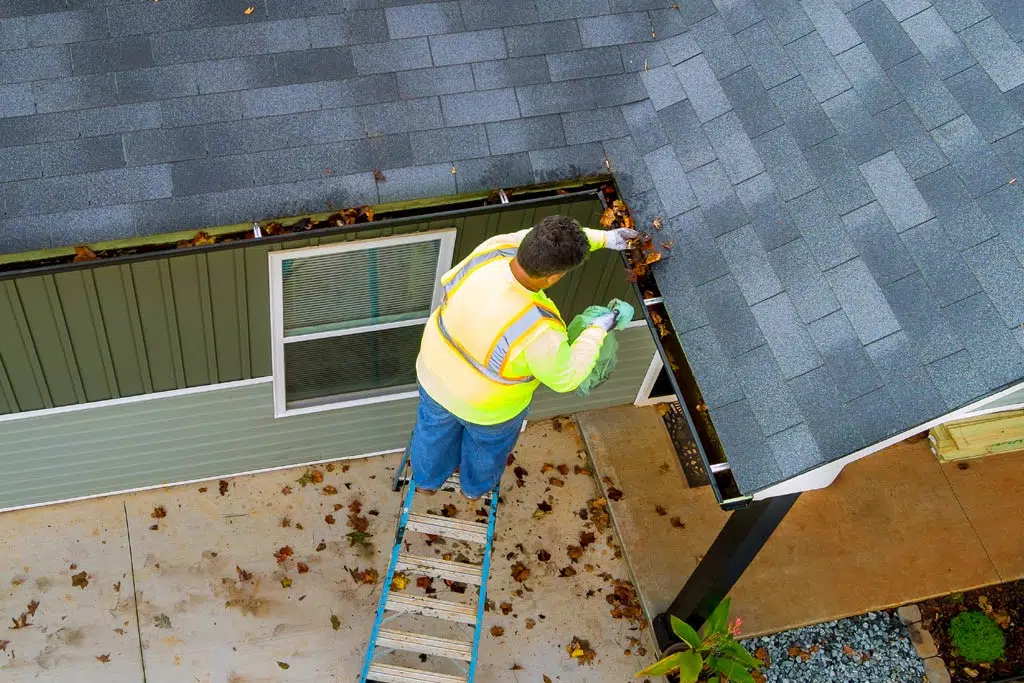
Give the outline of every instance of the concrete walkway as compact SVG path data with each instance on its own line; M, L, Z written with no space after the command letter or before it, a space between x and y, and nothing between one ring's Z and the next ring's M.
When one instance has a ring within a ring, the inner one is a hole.
M279 681L356 681L381 586L355 580L368 568L385 573L400 500L389 488L396 456L334 463L316 468L325 477L320 484L301 486L301 468L9 513L0 515L0 543L6 554L0 569L0 616L10 620L26 613L27 627L0 632L0 681L58 683L267 683ZM488 595L496 607L487 613L477 679L480 683L542 681L624 681L653 658L638 603L624 606L608 599L629 575L613 532L579 516L599 493L586 465L580 436L571 421L532 422L515 453L519 477L510 469L505 478ZM574 636L588 640L597 657L592 664L580 664L565 651ZM347 536L361 523L348 521L355 500L370 535L367 546L351 545ZM477 506L438 494L425 507L454 503L460 518L475 519ZM596 535L574 561L567 554L587 531ZM511 569L518 561L530 571L524 583L513 580ZM435 581L438 597L459 599L441 581ZM280 562L274 555L287 545L294 553ZM430 553L461 551L435 544ZM423 592L412 575L407 590Z
M936 462L925 442L899 444L849 465L831 487L803 495L732 592L735 612L743 618L745 634L756 635L829 620L1024 576L1024 456L1021 452L968 461L966 469ZM609 505L647 610L653 615L665 610L724 523L727 515L719 509L709 488L687 488L671 443L656 409L623 407L582 414L579 421L603 485L619 488L624 496Z

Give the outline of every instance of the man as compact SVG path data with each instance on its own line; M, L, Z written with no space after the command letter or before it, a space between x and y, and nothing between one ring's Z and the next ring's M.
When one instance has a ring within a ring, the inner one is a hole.
M604 231L581 228L577 221L563 216L548 216L533 228L488 239L442 278L443 300L426 325L417 362L420 402L410 447L413 477L419 491L435 492L458 467L463 495L472 500L493 489L500 479L509 453L515 445L535 389L542 383L559 393L575 390L594 368L604 337L615 326L617 315L613 312L596 319L570 346L564 323L554 303L543 292L584 261L589 252L603 247L622 251L637 233L628 229Z

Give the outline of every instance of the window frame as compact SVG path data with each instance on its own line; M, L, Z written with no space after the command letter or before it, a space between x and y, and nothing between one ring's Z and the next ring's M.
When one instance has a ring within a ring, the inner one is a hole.
M343 336L424 324L440 304L442 295L441 276L452 268L457 231L454 227L399 235L354 240L338 243L272 251L268 253L270 300L272 373L274 417L278 418L412 398L419 395L414 384L343 394L352 398L335 401L288 408L286 397L285 344ZM430 311L426 317L356 327L334 331L309 333L287 337L284 330L283 273L283 261L431 241L440 242L434 280Z

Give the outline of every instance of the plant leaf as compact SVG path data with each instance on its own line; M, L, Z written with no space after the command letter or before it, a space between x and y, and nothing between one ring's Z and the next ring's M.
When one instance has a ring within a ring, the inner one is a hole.
M675 653L658 661L635 674L636 677L647 676L665 675L679 668L682 658L686 653Z
M761 668L764 664L762 661L749 653L741 644L734 641L731 641L724 644L721 648L724 655L737 661L742 665L748 668Z
M682 620L674 616L670 615L670 623L673 633L694 649L699 649L702 644L701 638L693 627Z
M692 650L679 654L681 655L679 677L679 683L694 683L696 682L703 667L703 660L700 654Z
M725 634L730 607L731 599L727 597L721 601L700 629L700 636L706 637L712 633L718 633Z
M724 658L710 658L709 664L713 670L720 674L730 681L736 683L754 683L754 679L744 666L732 659Z

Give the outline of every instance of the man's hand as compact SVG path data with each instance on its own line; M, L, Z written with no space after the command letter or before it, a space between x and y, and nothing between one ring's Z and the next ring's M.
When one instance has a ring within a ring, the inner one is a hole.
M618 251L625 251L628 247L628 241L636 238L639 234L636 230L625 228L618 228L606 232L605 243L606 248Z
M619 315L618 311L613 310L599 316L592 321L591 326L602 328L605 332L611 332L615 327L617 323Z

